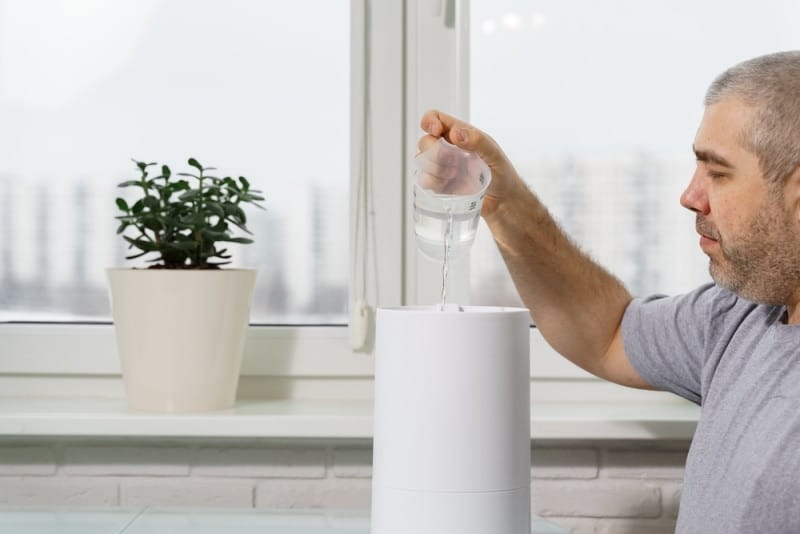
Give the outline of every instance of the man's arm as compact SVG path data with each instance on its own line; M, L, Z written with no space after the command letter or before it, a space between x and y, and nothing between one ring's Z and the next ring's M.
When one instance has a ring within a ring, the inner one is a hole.
M492 181L483 204L482 214L490 229L523 301L528 308L537 327L551 346L574 363L596 376L628 386L653 389L633 368L624 350L621 333L622 316L632 297L618 280L580 251L560 229L545 207L519 176L500 148L491 137L479 130L441 112L429 111L422 117L421 126L429 134L420 140L420 148L424 150L440 136L465 150L477 152L492 170Z

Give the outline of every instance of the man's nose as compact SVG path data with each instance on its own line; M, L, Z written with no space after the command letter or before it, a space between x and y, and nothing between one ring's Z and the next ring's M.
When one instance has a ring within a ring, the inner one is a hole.
M695 172L689 184L680 197L680 202L682 206L694 212L706 215L710 210L706 186L706 180L699 167Z

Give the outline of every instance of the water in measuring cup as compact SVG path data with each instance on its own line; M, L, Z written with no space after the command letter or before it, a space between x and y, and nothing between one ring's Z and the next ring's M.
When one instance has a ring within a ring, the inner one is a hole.
M425 256L436 261L442 261L444 257L444 246L445 236L449 237L448 259L453 260L461 257L468 252L474 240L479 222L479 213L451 213L433 212L417 209L414 214L416 239L418 248Z

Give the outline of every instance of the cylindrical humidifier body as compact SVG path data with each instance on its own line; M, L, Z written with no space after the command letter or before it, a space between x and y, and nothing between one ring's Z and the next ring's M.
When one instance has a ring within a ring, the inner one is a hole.
M530 418L529 383L529 311L516 308L469 307L440 311L438 307L406 307L377 310L372 509L372 534L530 534Z

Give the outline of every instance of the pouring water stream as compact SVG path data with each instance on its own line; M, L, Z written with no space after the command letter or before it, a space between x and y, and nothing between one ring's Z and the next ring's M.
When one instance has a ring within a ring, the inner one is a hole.
M448 205L447 212L447 219L444 228L443 237L444 255L442 271L442 280L441 293L440 312L445 310L447 291L447 283L449 260L452 244L454 216L452 212L452 208Z

